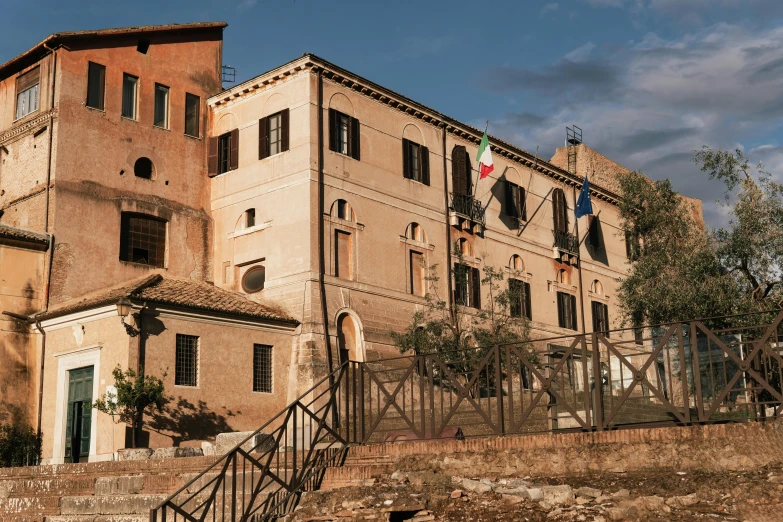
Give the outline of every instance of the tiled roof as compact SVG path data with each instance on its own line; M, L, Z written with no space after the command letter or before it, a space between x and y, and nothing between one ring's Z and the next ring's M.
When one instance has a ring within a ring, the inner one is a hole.
M45 245L49 245L49 236L46 234L37 233L0 224L0 238L4 238L28 242Z
M159 304L229 315L294 323L298 322L278 308L251 300L239 294L219 288L209 283L184 279L166 277L159 274L155 274L108 289L104 289L64 303L34 318L47 319L119 302L120 298L128 298L133 301Z

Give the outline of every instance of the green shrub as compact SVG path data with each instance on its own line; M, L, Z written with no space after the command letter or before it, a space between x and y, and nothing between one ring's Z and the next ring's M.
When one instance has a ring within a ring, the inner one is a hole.
M14 425L0 425L0 467L10 467L17 466L36 465L40 462L41 454L41 446L42 442L40 434L36 434L30 426Z

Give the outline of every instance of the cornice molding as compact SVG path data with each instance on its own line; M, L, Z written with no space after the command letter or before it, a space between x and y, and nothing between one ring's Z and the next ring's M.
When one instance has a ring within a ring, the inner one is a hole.
M475 145L480 143L483 133L478 129L449 117L437 111L328 62L314 55L304 56L211 97L206 101L210 107L222 106L240 98L275 85L284 80L305 71L315 74L320 71L325 80L358 93L438 128L444 129L449 133ZM581 188L584 179L552 164L500 139L489 135L491 151L507 160L536 171L560 183ZM620 196L609 190L593 183L589 184L591 196L614 205L619 205Z
M34 118L21 123L0 134L0 144L8 143L18 136L37 128L48 122L49 118L55 116L57 112L56 108L43 112Z

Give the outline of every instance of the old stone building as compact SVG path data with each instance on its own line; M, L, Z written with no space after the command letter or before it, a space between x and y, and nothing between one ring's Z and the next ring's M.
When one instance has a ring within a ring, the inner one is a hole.
M49 461L106 459L125 444L127 433L106 416L83 407L112 387L111 370L118 365L162 376L173 399L167 419L152 419L146 437L152 447L211 437L216 429L235 430L256 428L339 361L376 359L397 354L389 332L403 329L425 304L426 267L435 266L441 296L477 311L490 299L475 282L484 265L503 269L525 294L515 312L529 318L534 337L605 330L618 326L616 279L626 271L628 248L620 232L614 176L626 169L583 145L559 149L550 162L491 137L495 170L479 182L475 157L482 132L315 56L306 55L229 89L221 91L222 22L55 34L0 68L0 224L15 235L7 255L0 232L0 272L3 276L1 356L15 360L18 389L1 393L44 433L44 457ZM573 204L589 171L594 214L575 220ZM453 282L448 267L458 261L450 246L457 244L469 278Z

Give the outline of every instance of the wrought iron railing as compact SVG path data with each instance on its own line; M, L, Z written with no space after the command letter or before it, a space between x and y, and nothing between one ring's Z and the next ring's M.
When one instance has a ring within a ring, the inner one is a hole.
M302 493L317 488L327 468L340 465L351 445L406 439L515 434L572 431L597 431L655 425L684 425L783 418L783 311L774 311L674 323L646 329L650 335L641 339L630 329L564 336L444 353L409 355L363 363L345 363L255 433L153 510L151 520L272 520L292 512Z
M480 201L472 196L452 193L451 196L451 208L455 212L483 225L485 222L485 210Z
M577 237L573 234L566 232L556 230L554 233L554 246L561 250L578 255L579 253L579 242Z

